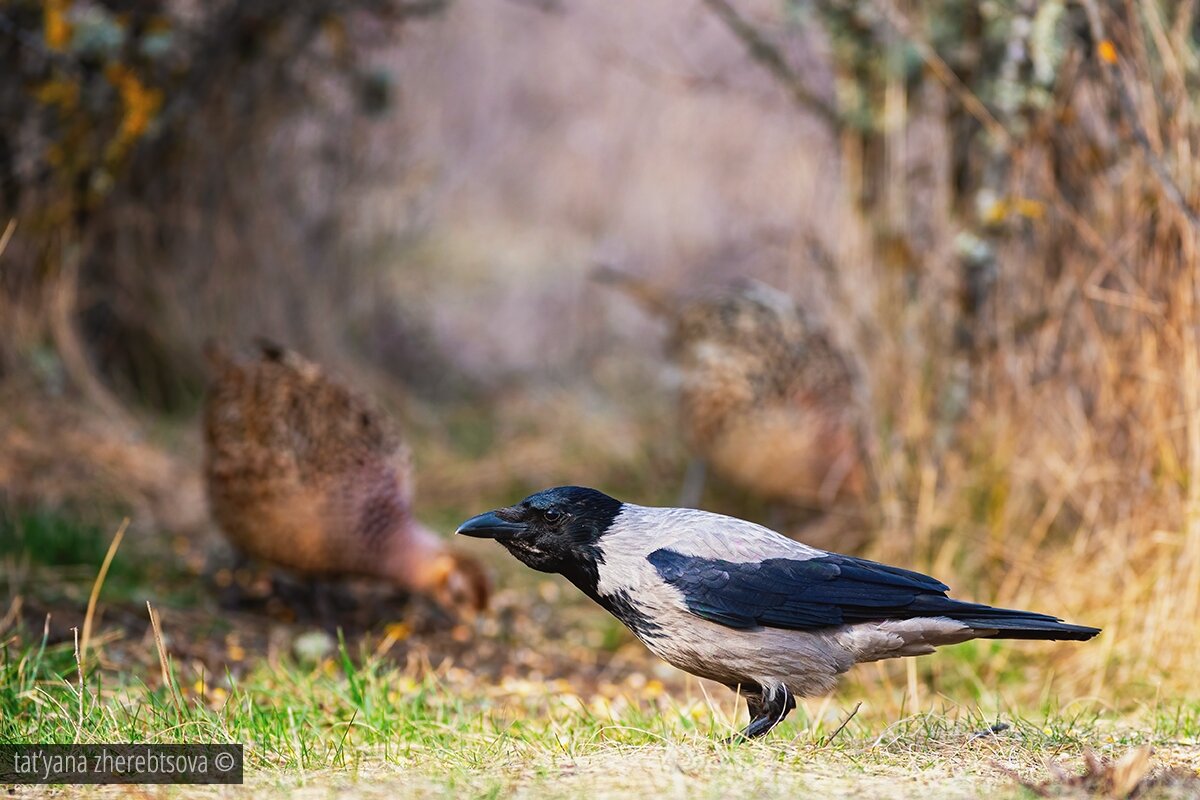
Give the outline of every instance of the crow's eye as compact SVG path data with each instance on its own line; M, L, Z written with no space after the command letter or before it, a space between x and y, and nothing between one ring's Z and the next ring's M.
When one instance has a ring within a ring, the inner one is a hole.
M550 524L557 524L563 518L563 513L557 509L551 508L543 512L543 517L546 522Z

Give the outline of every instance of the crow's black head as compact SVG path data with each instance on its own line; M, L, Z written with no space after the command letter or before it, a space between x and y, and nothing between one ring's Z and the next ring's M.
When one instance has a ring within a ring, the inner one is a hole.
M495 539L526 565L541 571L562 573L576 583L588 583L587 575L594 575L596 562L601 558L597 543L620 511L622 502L591 488L568 486L549 489L529 496L516 505L498 509L472 518L458 528L457 533L470 536Z

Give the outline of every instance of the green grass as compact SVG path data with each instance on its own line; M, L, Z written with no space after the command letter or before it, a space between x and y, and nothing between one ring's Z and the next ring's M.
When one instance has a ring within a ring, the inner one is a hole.
M727 796L996 797L1034 797L1022 780L1063 796L1086 796L1068 778L1084 771L1087 752L1115 761L1141 746L1154 746L1153 772L1200 767L1200 703L1196 699L1117 704L1086 698L1058 700L1033 651L991 641L944 649L936 657L854 671L834 697L807 700L765 740L731 744L725 740L743 723L744 707L726 691L662 669L604 614L587 612L570 594L537 600L586 638L531 643L505 640L505 647L584 648L634 666L636 678L586 682L568 674L530 674L495 682L459 663L413 665L376 652L372 637L338 643L325 655L303 663L283 650L230 656L231 671L210 672L198 662L160 652L144 618L144 602L190 609L187 625L222 625L222 615L193 606L198 591L165 567L152 569L146 541L118 553L102 592L102 605L123 606L125 623L116 634L98 629L92 650L80 665L69 630L81 624L88 591L112 534L52 514L7 520L0 574L19 562L36 567L14 584L19 593L56 598L57 638L26 621L0 633L0 743L202 742L243 743L254 795L291 794L297 787L344 788L363 796L614 796L723 797ZM1138 797L1193 797L1200 787L1150 786ZM168 642L200 634L167 613L164 634ZM525 604L538 598L537 586L513 584ZM976 735L999 720L1010 727L995 735ZM229 793L234 789L176 789L180 792ZM907 695L906 678L920 691L917 701ZM141 622L128 622L130 610L141 607ZM10 601L0 592L0 618Z
M92 524L58 513L42 510L36 510L20 513L0 508L0 557L27 557L35 564L54 567L83 567L94 576L96 567L104 558L112 533ZM115 584L136 581L144 577L139 566L129 558L116 558L110 568L108 578Z
M309 668L289 660L258 664L241 679L202 674L172 663L168 685L152 671L142 677L89 666L81 683L72 645L36 643L19 652L6 645L0 653L0 742L239 742L246 745L250 782L264 790L337 780L354 782L363 792L398 790L438 795L505 796L518 788L537 795L652 792L713 797L750 788L769 796L856 788L868 796L921 796L936 787L936 796L1024 796L1009 770L1035 782L1046 778L1049 760L1075 768L1086 750L1113 757L1139 745L1154 745L1160 762L1196 765L1200 723L1200 705L1148 708L1139 719L1114 718L1102 712L1043 709L1029 715L952 707L890 719L868 708L863 710L830 742L844 709L820 713L822 703L810 701L766 740L741 745L724 742L734 723L732 698L722 695L706 699L689 686L683 696L618 697L607 703L574 696L559 683L483 684L457 670L416 678L383 659L351 653L344 645L332 656ZM1012 726L996 736L974 736L998 717Z
M85 600L113 537L114 529L77 516L41 509L18 512L0 505L0 564L21 565L21 569L15 571L29 584L37 583L36 594L40 599L51 602ZM110 601L138 601L151 596L154 600L182 606L196 602L198 598L195 582L178 580L184 575L175 558L148 558L127 548L116 553L105 580L105 598ZM27 591L18 581L17 590Z

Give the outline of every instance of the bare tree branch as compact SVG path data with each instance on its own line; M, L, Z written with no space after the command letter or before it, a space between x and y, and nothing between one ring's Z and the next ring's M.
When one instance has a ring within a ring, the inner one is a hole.
M843 122L835 107L824 99L814 94L787 62L777 47L765 38L760 31L744 19L727 0L701 0L705 5L717 15L735 37L744 45L752 59L765 69L787 89L798 106L817 115L836 132L842 128Z
M1142 150L1148 163L1158 180L1165 196L1184 216L1194 231L1200 230L1200 216L1188 203L1181 188L1166 164L1154 149L1149 136L1141 120L1132 94L1121 70L1114 51L1109 50L1111 55L1106 58L1103 48L1113 48L1112 42L1108 39L1100 12L1094 0L1083 0L1082 4L1085 9L1095 46L1102 49L1098 59L1102 66L1102 72L1116 92L1122 113L1128 119L1135 141Z
M1007 150L1012 144L1012 138L1008 131L995 117L975 93L971 91L932 46L916 32L906 16L889 0L881 0L879 5L891 25L916 49L922 60L962 105L988 132L998 142Z

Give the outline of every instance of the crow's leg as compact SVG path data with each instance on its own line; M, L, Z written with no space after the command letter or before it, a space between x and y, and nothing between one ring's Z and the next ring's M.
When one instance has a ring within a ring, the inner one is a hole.
M688 463L686 469L682 487L681 487L678 505L685 508L699 508L706 482L707 466L705 462L694 456Z
M754 685L743 684L737 687L738 692L745 692L750 719L749 725L736 736L726 741L730 742L761 737L769 732L791 712L796 706L795 698L785 686L778 686L774 691Z
M745 738L756 738L765 735L787 716L797 705L791 692L784 686L780 685L774 691L764 688L755 706L750 706L751 714L751 720L747 727L741 732Z
M751 719L746 728L739 735L746 739L758 738L768 733L794 709L796 704L792 694L785 686L779 686L773 691L765 687L757 697L753 695L748 696L748 708Z

